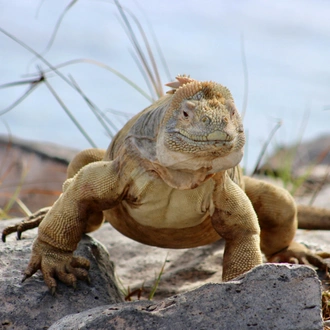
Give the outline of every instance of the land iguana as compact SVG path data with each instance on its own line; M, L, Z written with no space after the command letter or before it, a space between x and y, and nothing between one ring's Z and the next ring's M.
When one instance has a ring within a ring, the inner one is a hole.
M122 234L141 243L166 248L187 248L206 245L222 238L226 240L223 262L223 280L228 281L262 263L262 252L269 261L311 264L322 269L327 269L327 264L322 258L330 256L327 252L316 256L304 246L293 241L297 226L297 208L291 195L285 190L254 178L243 176L238 165L242 157L245 138L242 122L229 89L217 83L197 81L187 76L178 76L176 81L167 85L172 88L167 94L128 121L113 139L107 151L96 149L85 150L78 154L68 166L68 178L63 185L63 192L53 206L40 211L21 224L6 228L3 232L3 238L15 231L20 232L39 225L38 235L33 244L31 258L25 271L23 280L31 276L40 269L47 285L54 295L56 288L56 279L75 287L77 280L88 280L89 260L73 254L83 234L91 232L99 228L105 219ZM330 219L330 209L322 211L304 208L313 221L324 221L319 226L329 229Z

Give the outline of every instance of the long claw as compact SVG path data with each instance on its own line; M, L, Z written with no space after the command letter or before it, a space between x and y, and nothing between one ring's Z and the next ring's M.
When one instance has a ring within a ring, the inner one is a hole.
M22 284L28 277L31 277L26 274L25 273L21 281Z
M45 282L49 289L50 293L54 296L57 288L57 279L69 286L72 286L74 290L77 290L77 280L85 280L90 283L88 272L86 269L89 265L89 261L82 257L73 257L71 252L63 251L44 242L37 238L34 242L32 248L32 254L28 265L23 274L22 283L29 277L30 277L39 270L41 270ZM73 267L72 264L73 264L79 267Z
M86 281L88 285L91 285L91 281L90 276L87 276Z
M5 228L2 232L2 241L5 242L6 240L6 236L15 232L17 232L17 239L20 240L21 238L22 233L30 229L38 227L39 225L46 215L51 208L52 207L46 207L25 218L20 222L14 225L9 226Z

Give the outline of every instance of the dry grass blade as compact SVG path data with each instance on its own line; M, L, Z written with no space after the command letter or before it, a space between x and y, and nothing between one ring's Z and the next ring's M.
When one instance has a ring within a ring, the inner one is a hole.
M46 79L44 82L46 86L47 86L49 90L58 102L69 117L83 135L88 141L91 145L91 146L95 148L97 147L93 140L92 140L84 129L79 123L76 119L72 114L68 108L67 108L62 100L55 91Z
M116 115L117 116L117 120L121 123L122 126L126 124L128 120L134 116L135 115L119 111L112 109L105 109L101 114L103 118L106 122L110 121L107 116L107 112L108 113L112 115Z
M143 9L139 4L137 1L136 4L142 13L144 17L144 21L148 26L148 28L151 33L151 35L153 42L154 43L161 62L164 70L167 77L167 81L172 81L173 79L171 76L170 71L168 65L159 43L153 28L148 18Z
M155 100L148 95L138 86L125 76L110 67L96 61L90 60L78 60L67 62L58 66L54 66L45 59L42 54L37 52L22 41L1 28L0 31L33 54L36 58L40 60L49 68L48 72L52 71L83 97L83 98L107 132L111 138L118 129L109 119L105 120L104 116L91 100L86 97L75 81L70 80L58 70L61 67L76 63L79 61L92 63L104 68L115 74L128 83L134 88L151 101ZM120 4L118 0L115 0L115 4L124 23L124 28L135 49L136 54L138 54L137 62L141 68L141 73L146 73L145 80L151 84L151 90L159 97L163 95L163 91L159 73L148 39L139 21L133 13L128 12L131 18L137 27L145 45L151 66L149 64L146 56L142 50L134 31L122 6ZM6 84L2 87L10 87L27 83L31 84L30 88L17 100L11 105L2 111L2 114L8 112L25 99L35 88L40 82L46 79L43 75L38 81L30 80L17 82ZM79 130L94 148L95 144L62 101L51 86L45 81L48 88L70 118L75 124ZM58 19L45 51L49 49L55 39L57 32L64 17L67 13L78 0L72 0L67 6ZM111 127L113 132L108 128Z
M24 168L26 169L23 169L20 180L13 194L11 195L9 200L5 206L1 211L2 214L1 215L2 218L8 218L8 214L10 210L13 206L16 201L20 199L18 197L19 195L21 190L27 174L28 173L28 169Z
M123 117L127 120L131 118L131 117L135 115L133 113L123 112L125 111L120 111L113 109L106 109L105 108L104 113L109 112L116 115Z
M254 176L258 171L263 157L267 149L269 144L277 130L281 127L282 123L281 121L278 121L275 126L270 133L268 138L264 144L260 153L259 154L255 168L251 176Z
M244 93L242 109L241 114L243 121L245 116L246 113L248 101L248 91L249 85L248 72L248 68L246 59L245 48L244 40L244 36L242 33L241 38L241 52L243 68L244 78Z
M48 52L52 45L55 39L60 26L64 18L67 13L78 1L79 0L72 0L66 7L61 14L58 19L55 25L54 29L46 47L41 53L43 55Z
M91 59L76 59L68 61L67 61L54 66L57 70L64 67L76 64L84 63L96 65L97 66L111 72L127 83L133 88L136 90L147 99L151 102L153 101L152 97L151 97L142 89L136 84L127 77L111 67L101 62ZM45 75L46 73L52 72L52 68L48 70L44 70Z
M98 108L86 95L81 89L77 83L73 78L72 76L69 76L71 80L77 91L85 101L103 127L112 139L114 135L118 130L118 126L117 128L111 121L108 121L108 123L112 128L115 132L113 133L106 124L101 114L101 112Z
M123 8L120 4L118 0L114 0L116 6L124 23L124 29L134 48L138 56L139 60L143 67L151 84L153 87L157 97L163 96L163 92L159 75L157 66L150 46L142 27L134 15L130 14L132 18L137 26L144 41L149 57L149 59L152 63L152 67L150 67L147 59L138 41L134 31L127 17Z
M114 0L116 6L124 23L123 27L126 33L139 57L142 64L148 76L148 77L152 84L152 86L156 86L156 83L145 56L143 52L137 39L133 29L122 7L119 2L120 1Z
M40 54L20 40L6 31L0 28L0 32L4 34L32 53L44 63L55 73L71 87L77 91L76 86L66 77L59 71ZM41 76L43 81L56 99L69 117L74 123L79 130L88 141L92 147L96 147L96 145L76 119L60 98L55 91L50 85L43 74ZM32 86L36 86L39 84L35 84ZM17 104L18 100L14 103ZM12 105L11 109L14 107Z
M33 54L55 73L66 82L71 86L71 84L69 80L49 62L39 53L37 52L22 41L17 38L16 37L0 27L0 32L4 34L11 39L27 50Z
M28 217L32 215L32 213L28 207L23 203L23 201L18 198L17 197L16 202L22 211L25 215L25 216L29 216Z
M40 84L32 84L28 89L28 90L24 92L22 96L21 96L11 104L11 105L4 109L0 111L0 116L5 114L10 111L14 108L30 95L39 85Z
M33 79L18 81L13 82L0 85L0 89L11 87L13 87L21 85L31 84L35 84L42 81L43 79L43 77L41 76L37 78L39 79ZM33 75L35 75L34 73Z
M106 122L110 125L112 124L110 119L107 117L106 112L112 113L110 112L112 111L103 111L105 112L100 112L100 114L105 122ZM119 121L122 125L123 127L127 122L127 120L120 120L119 118Z
M131 50L130 49L128 50L132 57L142 76L150 92L151 96L152 102L155 102L157 99L157 97L154 91L154 89L152 85L152 83L149 79L147 74L139 60L135 53Z
M142 37L146 48L148 53L149 58L151 62L153 70L155 77L155 90L157 94L158 98L164 95L162 87L162 85L157 65L150 45L143 28L139 21L136 17L132 12L128 10L127 12L128 12L134 21L139 30L140 33Z
M122 295L125 297L129 294L129 288L128 286L127 290L123 283L121 279L117 273L115 273L115 277L118 284L119 284L118 287Z
M322 292L322 316L324 321L330 320L330 291L328 290Z
M5 172L4 167L8 160L10 156L10 151L12 147L12 136L10 128L8 124L4 121L2 121L4 125L7 130L8 139L8 143L6 145L5 154L0 163L0 186L1 186L3 181L7 174L1 175L2 172L6 173L6 170Z

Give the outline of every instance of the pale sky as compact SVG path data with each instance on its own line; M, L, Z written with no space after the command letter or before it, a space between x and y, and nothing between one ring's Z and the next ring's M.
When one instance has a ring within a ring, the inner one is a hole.
M272 144L291 143L298 139L305 112L310 114L303 139L309 139L330 131L330 112L323 109L330 104L330 2L323 0L236 1L143 0L138 1L121 1L122 5L134 12L150 36L145 16L152 26L167 62L172 77L183 72L201 80L213 80L227 86L232 92L239 111L243 107L244 84L241 39L243 35L248 73L248 104L244 124L248 134L248 163L251 168L261 147L277 120L282 120L283 124ZM79 0L64 18L53 46L44 57L54 65L77 58L88 58L103 62L124 74L147 91L143 78L130 54L131 46L117 18L119 14L111 1ZM0 134L7 134L6 124L13 135L32 140L49 141L82 149L90 146L71 122L46 87L42 86L15 109L0 117ZM70 1L0 0L0 27L20 39L40 53L44 50L59 16ZM150 102L110 72L88 64L80 64L65 68L62 73L72 75L87 95L103 110L110 108L134 114L148 106ZM40 61L31 61L33 56L0 32L0 84L19 80L23 74L34 72ZM80 96L58 78L51 78L50 83L99 147L107 147L110 139L82 100ZM0 110L11 104L28 86L0 89ZM160 69L163 83L169 82L165 72ZM113 119L119 127L123 120L115 116Z

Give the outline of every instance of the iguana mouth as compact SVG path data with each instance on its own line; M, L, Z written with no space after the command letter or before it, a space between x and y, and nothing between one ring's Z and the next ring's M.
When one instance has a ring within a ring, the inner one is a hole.
M182 136L192 141L197 142L230 142L234 140L234 136L228 134L223 131L218 130L211 133L207 135L203 135L189 134L189 133L185 131L180 129L178 133Z

